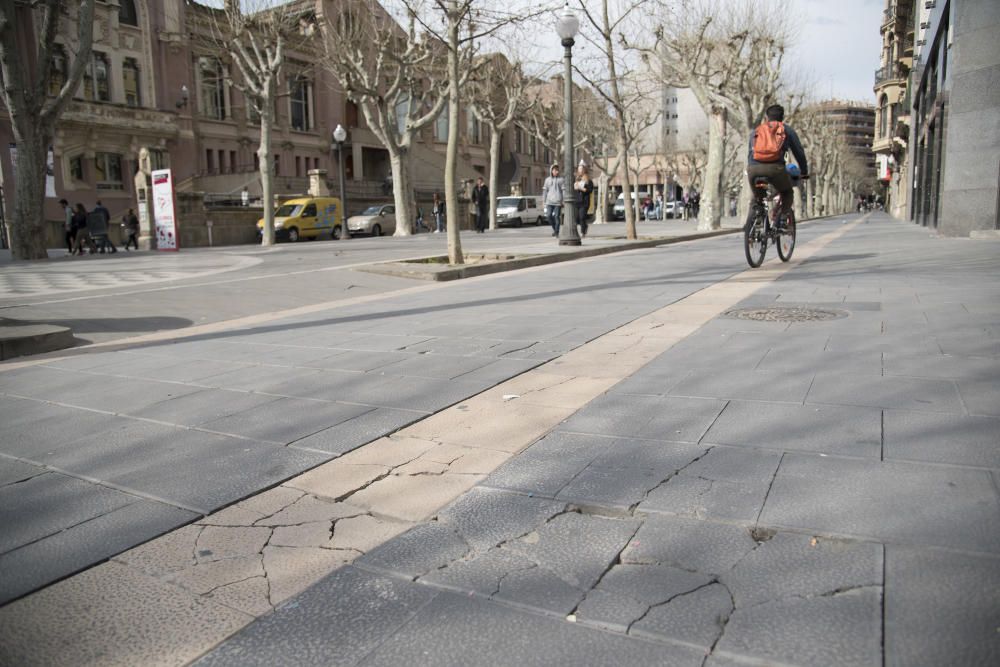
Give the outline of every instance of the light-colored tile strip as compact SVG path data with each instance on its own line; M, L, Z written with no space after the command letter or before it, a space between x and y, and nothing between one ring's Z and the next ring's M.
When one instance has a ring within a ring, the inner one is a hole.
M790 264L772 262L759 269L744 272L633 321L558 358L393 434L375 441L273 488L118 556L114 559L0 609L0 641L20 665L183 665L324 576L421 521L427 520L510 458L539 439L566 418L721 313L788 271L859 223L841 227L800 248Z

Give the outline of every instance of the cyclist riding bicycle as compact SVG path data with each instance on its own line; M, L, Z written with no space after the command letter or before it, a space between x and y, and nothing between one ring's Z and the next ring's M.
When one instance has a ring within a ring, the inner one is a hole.
M759 197L763 195L754 186L756 178L766 178L781 196L782 212L787 215L792 209L794 201L794 195L792 178L786 170L785 155L790 150L798 164L802 178L808 178L808 163L800 141L792 127L784 123L784 108L780 105L772 105L765 110L765 121L752 131L749 138L749 151L747 171L752 191Z

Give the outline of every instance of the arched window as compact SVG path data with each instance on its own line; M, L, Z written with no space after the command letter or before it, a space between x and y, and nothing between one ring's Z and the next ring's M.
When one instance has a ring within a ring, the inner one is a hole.
M119 23L121 24L133 26L138 26L138 18L134 0L119 0Z
M879 137L887 137L887 129L889 110L888 99L886 95L883 95L880 100L879 111L880 122L879 127Z

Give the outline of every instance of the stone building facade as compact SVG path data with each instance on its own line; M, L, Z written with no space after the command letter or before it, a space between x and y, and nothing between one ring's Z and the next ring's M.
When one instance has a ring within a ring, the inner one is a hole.
M148 155L152 169L170 167L178 193L205 193L207 200L238 199L246 186L253 201L260 196L258 155L259 126L240 91L229 83L239 75L207 38L205 26L212 9L192 0L98 0L95 13L93 53L78 92L61 119L52 145L54 196L46 199L44 212L55 230L63 215L57 199L83 204L89 211L100 199L116 221L130 208L138 208L136 190L140 151ZM307 41L285 54L272 138L276 193L280 196L307 192L310 170L324 170L332 191L336 191L338 169L331 131L340 123L348 130L345 160L349 213L378 197L391 201L389 156L330 74L316 64L319 45ZM420 141L412 148L414 184L420 199L443 189L447 113L421 133ZM489 170L489 136L467 109L461 109L458 178L468 182ZM544 174L544 156L524 130L512 130L502 143L502 165L515 161L521 166L519 185L534 190L538 174ZM5 210L13 210L16 151L6 111L0 106L0 162ZM75 15L65 16L57 38L56 81L68 71L67 53L74 48ZM319 21L336 13L339 0L298 0ZM30 14L23 15L26 32L35 35Z

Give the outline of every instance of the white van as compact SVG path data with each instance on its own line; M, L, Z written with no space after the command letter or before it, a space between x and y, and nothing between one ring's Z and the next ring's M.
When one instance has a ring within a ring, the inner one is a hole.
M506 196L497 198L497 226L510 225L519 227L525 224L539 225L546 223L544 207L541 206L541 196Z
M624 193L619 193L617 198L613 207L612 215L613 219L620 220L625 219L625 212ZM650 196L648 192L636 192L634 189L631 193L631 197L634 207L637 197L640 203L640 219L645 219L645 210L641 207L641 203Z

